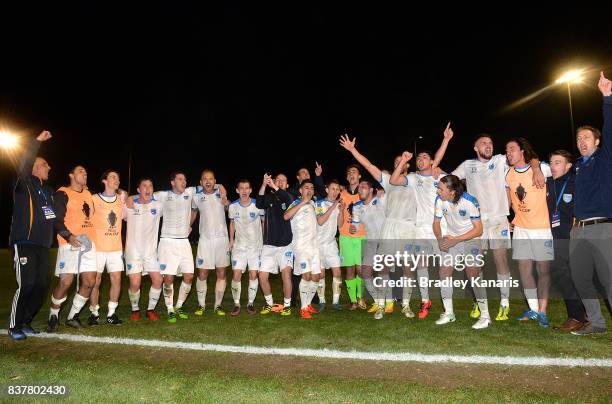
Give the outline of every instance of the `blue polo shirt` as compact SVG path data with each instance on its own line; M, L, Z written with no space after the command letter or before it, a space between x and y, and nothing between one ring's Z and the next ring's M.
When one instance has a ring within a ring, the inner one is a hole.
M576 174L575 181L575 197L574 214L577 220L583 220L594 217L601 217L612 218L612 96L603 97L603 109L604 121L602 133L602 140L599 146L591 156L578 159L575 170Z

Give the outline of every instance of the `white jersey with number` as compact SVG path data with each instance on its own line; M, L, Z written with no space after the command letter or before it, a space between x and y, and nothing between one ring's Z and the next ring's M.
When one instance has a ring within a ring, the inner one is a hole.
M353 208L352 223L356 225L364 225L366 229L367 239L376 240L381 238L381 232L383 224L386 218L386 200L387 194L380 198L375 197L369 204L366 204L362 201L356 202Z
M256 208L256 199L250 199L248 206L242 205L239 199L230 204L228 212L229 219L233 220L235 228L234 246L243 249L261 249L263 245L262 228L262 219L265 214L264 210Z
M385 191L386 204L386 217L393 220L406 221L414 221L416 217L416 204L414 192L414 188L410 187L409 184L397 186L390 184L390 174L382 173L381 178L379 182Z
M126 260L132 260L156 257L157 253L158 237L160 219L163 213L163 204L159 201L153 198L149 203L140 203L138 196L134 196L134 208L126 208L126 217L127 225L125 254Z
M337 205L328 218L326 222L319 226L317 233L318 241L319 245L326 245L331 243L335 243L335 238L338 231L338 216L340 211ZM323 216L335 203L325 198L316 202L316 213L317 217Z
M293 240L292 244L295 251L311 251L317 249L317 231L318 224L316 218L315 203L311 200L305 205L301 207L297 213L290 220L293 236ZM289 209L290 209L297 205L302 201L298 198L290 205Z
M154 199L158 200L162 205L164 214L162 224L161 238L176 238L174 239L188 238L190 231L191 211L192 199L196 192L196 187L189 187L181 194L177 194L172 191L159 191L154 193Z
M225 208L221 200L220 187L216 185L213 193L207 194L202 187L198 187L196 194L193 199L192 207L199 210L199 230L200 238L204 238L208 239L228 237L227 226L225 216Z
M460 164L452 173L461 179L465 179L468 193L472 195L479 201L483 221L492 218L503 217L509 215L509 208L505 186L505 179L506 173L509 167L505 155L499 154L493 156L489 161L481 161L477 159L469 159Z
M474 226L472 222L481 219L478 200L465 191L457 203L453 203L450 201L444 201L438 197L435 199L435 220L445 219L447 224L447 232L442 235L458 236L466 233L471 230Z

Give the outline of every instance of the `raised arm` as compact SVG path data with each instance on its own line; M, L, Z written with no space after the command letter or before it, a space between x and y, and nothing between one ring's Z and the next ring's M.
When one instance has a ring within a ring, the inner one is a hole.
M443 158L448 146L450 141L454 135L454 133L450 126L451 122L449 122L443 133L443 139L441 144L435 154L433 163L432 164L432 168L438 167Z
M600 146L605 157L612 160L612 81L605 77L602 70L600 73L600 78L598 83L598 87L603 96L603 125L602 130L603 144Z
M412 157L412 153L406 151L402 153L400 162L398 163L393 172L389 181L393 185L402 186L406 185L407 180L405 176L401 175L403 168Z
M343 134L340 139L340 145L351 153L356 160L369 172L376 181L381 181L382 173L380 169L369 161L367 158L357 151L356 146L355 148L356 137L351 140L347 134Z
M25 148L25 152L21 160L18 171L18 176L23 179L28 178L32 173L32 169L36 159L36 157L42 143L48 140L52 137L51 133L48 131L42 131L36 138L31 140Z

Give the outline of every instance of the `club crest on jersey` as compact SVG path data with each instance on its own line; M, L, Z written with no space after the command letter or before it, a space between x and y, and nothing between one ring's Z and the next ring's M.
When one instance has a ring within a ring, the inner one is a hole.
M232 260L232 266L234 266L235 267L237 263L237 260Z
M566 203L570 203L572 201L573 195L571 194L563 194L563 201Z
M477 255L479 253L479 249L477 248L472 248L471 250L471 254L473 255Z
M307 263L305 262L301 262L300 265L301 269L306 269Z
M286 205L287 204L283 203L281 205L282 210L286 210Z
M59 265L59 269L64 269L65 267L65 262L60 262Z
M470 171L471 171L472 174L475 174L477 171L477 167L471 167Z
M21 257L20 256L19 261L21 265L26 265L28 261L28 258L26 257Z
M189 199L189 196L188 195L184 195L183 198L185 200Z
M127 264L127 269L128 271L132 270L132 266L133 268L132 264Z
M197 263L198 265L202 265L204 261L202 258L197 258Z
M466 216L467 212L465 209L460 209L459 211L459 215L463 217Z
M150 211L152 215L156 215L157 211L155 208L151 209Z
M501 235L505 237L509 236L508 235L508 229L504 229L502 230L501 231Z
M287 251L285 254L286 257L290 257L292 256L292 252L291 251Z
M249 218L255 219L257 215L255 212L250 212L249 216L251 217Z
M490 169L488 170L493 170L495 167L494 163L490 163L492 164L489 164L488 168Z
M546 240L544 243L545 247L550 248L553 246L553 241L551 240Z
M377 199L375 199L372 201L372 205L377 205Z
M167 265L165 264L160 264L160 270L163 271L166 269Z

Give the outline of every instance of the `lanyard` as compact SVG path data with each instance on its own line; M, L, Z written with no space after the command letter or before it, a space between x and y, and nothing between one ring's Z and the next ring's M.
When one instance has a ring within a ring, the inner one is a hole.
M558 210L558 207L560 203L560 201L563 195L563 193L569 180L569 174L563 184L563 185L559 195L556 200L555 210L555 214ZM557 183L553 182L553 188L555 192L555 197L556 195L556 184Z

